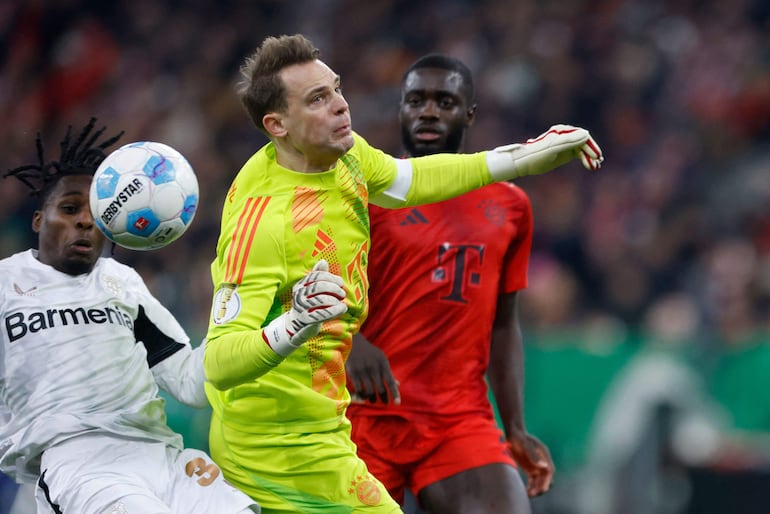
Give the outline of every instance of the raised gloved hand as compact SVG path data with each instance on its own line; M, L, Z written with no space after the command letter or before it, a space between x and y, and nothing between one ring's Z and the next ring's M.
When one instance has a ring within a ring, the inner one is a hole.
M499 147L487 152L487 162L490 173L496 181L508 180L523 176L543 174L579 157L584 167L589 170L598 170L604 160L601 149L585 129L568 125L554 125L547 131L536 138L530 139L525 143L518 143Z
M347 306L344 300L346 295L342 278L328 271L328 263L324 260L319 260L310 272L292 287L292 305L289 311L276 318L263 328L263 339L278 354L285 357L298 348L312 337L318 334L322 322L339 317L347 311Z

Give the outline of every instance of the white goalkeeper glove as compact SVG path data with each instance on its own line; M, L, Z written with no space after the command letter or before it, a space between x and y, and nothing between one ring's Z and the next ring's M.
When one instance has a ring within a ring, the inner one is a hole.
M276 318L263 328L262 334L265 341L276 353L285 357L298 348L308 340L318 334L322 322L339 317L347 311L347 306L344 300L346 294L343 287L344 283L342 278L328 271L328 263L324 260L319 260L310 272L292 287L292 305L289 311Z
M604 159L600 148L586 129L567 125L554 125L547 131L536 138L530 139L524 144L513 144L499 147L487 152L487 164L491 175L495 181L501 181L529 175L539 175L554 169L578 157L586 169L593 171L599 169Z

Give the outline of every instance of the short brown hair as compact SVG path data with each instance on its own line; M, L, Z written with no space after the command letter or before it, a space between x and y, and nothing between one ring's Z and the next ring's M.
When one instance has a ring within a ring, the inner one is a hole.
M267 37L257 49L245 60L240 69L241 77L237 87L237 92L252 121L258 129L266 133L261 119L269 112L284 112L288 106L286 96L285 86L278 74L288 66L313 61L319 58L320 50L314 46L312 42L300 34L275 37Z

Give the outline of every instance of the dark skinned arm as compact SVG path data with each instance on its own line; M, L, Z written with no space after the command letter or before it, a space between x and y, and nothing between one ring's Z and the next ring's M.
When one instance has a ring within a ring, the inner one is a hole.
M400 398L397 381L393 376L388 359L383 351L368 341L360 332L353 336L353 344L346 365L346 373L349 388L354 401L367 401L371 403L381 402L399 404Z
M489 365L487 375L490 386L495 397L505 433L516 462L527 478L527 492L530 497L541 495L549 489L554 473L554 466L548 448L535 437L529 434L525 427L523 409L524 361L523 342L518 316L518 292L499 295L493 330Z

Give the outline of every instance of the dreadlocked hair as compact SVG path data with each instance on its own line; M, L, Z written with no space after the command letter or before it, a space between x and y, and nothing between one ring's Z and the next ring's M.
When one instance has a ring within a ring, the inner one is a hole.
M14 176L32 190L30 195L38 198L41 205L54 186L63 176L78 175L93 175L106 156L105 149L111 146L123 135L124 131L98 144L95 143L105 131L106 127L97 130L92 133L97 119L92 117L73 142L72 137L72 125L68 127L66 134L60 145L61 150L59 160L45 161L43 144L40 132L37 133L36 143L38 162L34 164L23 165L9 170L2 177Z

